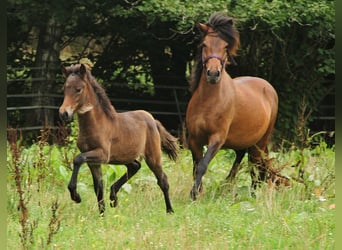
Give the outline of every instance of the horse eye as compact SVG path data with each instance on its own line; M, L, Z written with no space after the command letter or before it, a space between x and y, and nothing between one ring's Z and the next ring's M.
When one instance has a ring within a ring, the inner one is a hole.
M82 87L77 87L76 90L77 93L81 93L82 89Z

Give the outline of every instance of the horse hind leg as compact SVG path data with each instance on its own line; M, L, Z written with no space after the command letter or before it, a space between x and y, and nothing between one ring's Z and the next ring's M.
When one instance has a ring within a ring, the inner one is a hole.
M249 150L249 161L252 165L250 172L251 177L252 181L251 185L253 192L254 192L259 185L263 182L267 181L268 175L268 166L267 162L268 158L268 151L266 143L265 143L261 145L263 146L252 146Z
M159 159L151 159L150 157L146 157L146 162L149 167L156 177L157 178L157 182L159 186L163 193L166 207L166 212L169 213L173 213L174 211L171 205L171 202L169 196L169 187L168 178L166 174L164 172L162 168L161 161L161 157L160 155Z
M127 170L127 171L119 180L114 183L111 187L110 197L111 203L110 202L111 207L116 207L118 203L118 201L117 194L120 189L130 178L136 174L141 167L141 165L139 161L135 160L135 161L129 164L126 164Z
M103 187L102 172L101 165L99 164L88 164L93 178L94 189L97 199L98 202L98 206L100 214L103 214L105 210L105 205L103 197Z
M236 154L235 160L231 169L227 177L226 176L226 181L230 183L234 180L239 169L240 164L246 152L246 149L242 150L235 150L235 154Z

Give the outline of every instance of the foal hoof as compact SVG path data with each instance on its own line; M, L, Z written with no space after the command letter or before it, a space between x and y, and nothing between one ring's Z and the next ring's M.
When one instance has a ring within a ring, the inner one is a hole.
M173 214L174 212L175 211L171 208L170 208L165 211L169 214Z
M79 194L77 193L73 195L72 194L71 199L77 203L80 203L81 202L81 198Z
M192 201L195 201L197 197L198 192L194 189L193 188L190 192L190 197Z
M113 207L117 207L118 203L117 199L110 201L110 206Z

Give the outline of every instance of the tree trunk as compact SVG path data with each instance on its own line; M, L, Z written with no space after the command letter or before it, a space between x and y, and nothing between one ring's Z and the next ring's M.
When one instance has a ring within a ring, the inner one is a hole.
M30 116L26 118L26 126L40 126L47 127L55 125L54 119L56 111L57 110L46 108L46 106L55 106L54 99L50 97L46 96L46 94L51 94L56 82L56 73L58 72L60 63L59 59L60 47L59 47L61 35L61 27L53 16L50 16L46 22L42 22L42 26L40 27L38 41L37 49L34 66L36 67L32 73L33 82L32 80L32 93L37 94L38 98L33 98L32 102L32 106L40 107L33 110L32 114L26 114Z

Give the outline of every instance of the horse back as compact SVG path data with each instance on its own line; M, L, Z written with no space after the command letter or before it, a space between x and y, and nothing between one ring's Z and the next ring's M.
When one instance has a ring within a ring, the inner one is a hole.
M151 150L158 152L160 151L160 138L157 126L155 120L151 114L145 111L141 110L137 110L135 111L130 111L126 112L118 113L112 131L111 156L113 162L125 163L125 161L132 161L132 159L137 159L141 157L145 157Z

